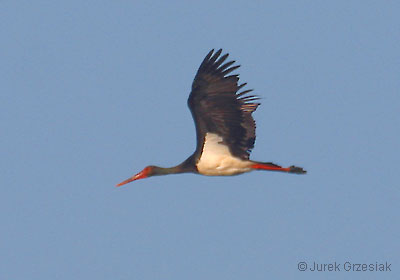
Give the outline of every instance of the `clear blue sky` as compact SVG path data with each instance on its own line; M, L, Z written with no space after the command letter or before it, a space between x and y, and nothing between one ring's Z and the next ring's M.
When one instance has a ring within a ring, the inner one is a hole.
M6 1L0 1L0 181L1 185L0 208L0 279L116 279L396 279L400 270L399 182L400 74L400 5L397 1ZM187 174L156 177L135 182L120 188L114 185L150 164L169 166L179 163L192 153L195 147L195 130L186 102L194 75L203 58L211 48L222 48L241 64L240 77L263 98L262 104L254 115L257 121L257 141L251 157L256 160L303 166L310 172L304 176L266 172L255 172L234 177L209 177ZM300 261L323 263L391 263L392 272L300 272L297 265Z

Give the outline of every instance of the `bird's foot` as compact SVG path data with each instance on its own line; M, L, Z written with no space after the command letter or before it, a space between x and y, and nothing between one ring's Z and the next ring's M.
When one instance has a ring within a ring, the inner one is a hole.
M293 166L293 165L289 167L289 171L287 172L291 173L300 174L304 174L308 172L301 167Z

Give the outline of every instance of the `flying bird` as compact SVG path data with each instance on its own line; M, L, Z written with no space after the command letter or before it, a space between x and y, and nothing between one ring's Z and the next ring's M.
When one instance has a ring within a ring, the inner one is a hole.
M257 103L258 97L254 95L248 95L252 89L242 90L246 83L238 84L240 75L230 73L241 66L235 65L235 61L226 61L229 54L221 55L222 48L215 52L213 48L206 56L200 66L194 79L191 92L188 99L188 105L195 123L197 139L197 144L195 152L179 165L168 168L164 168L156 166L147 166L139 173L116 185L118 187L133 181L153 176L182 173L193 173L210 176L224 176L235 175L256 170L278 171L299 174L307 173L303 168L295 166L283 167L271 162L261 162L249 160L250 153L254 146L256 136L255 132L256 126L252 114L261 103Z

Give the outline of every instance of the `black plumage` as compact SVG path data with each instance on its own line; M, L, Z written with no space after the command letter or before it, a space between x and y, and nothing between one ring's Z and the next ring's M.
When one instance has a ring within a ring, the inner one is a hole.
M196 127L197 140L196 159L200 158L202 149L204 145L205 136L207 132L218 134L223 140L223 144L227 145L232 155L247 160L254 145L255 141L255 122L251 114L255 111L260 103L255 103L259 98L253 95L246 95L253 90L239 91L247 84L245 83L238 85L239 77L237 74L228 75L233 71L240 67L240 65L233 66L236 61L225 62L229 54L221 56L222 48L216 52L212 49L204 59L199 68L192 84L192 90L188 100L188 105L191 111Z

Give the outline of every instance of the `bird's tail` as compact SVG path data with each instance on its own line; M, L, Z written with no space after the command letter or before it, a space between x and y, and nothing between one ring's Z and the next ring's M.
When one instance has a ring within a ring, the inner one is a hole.
M271 162L261 163L263 162L254 162L254 163L251 167L252 169L261 170L278 171L291 173L300 174L306 174L304 173L308 172L301 167L298 167L293 165L285 168Z

